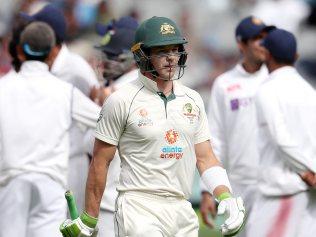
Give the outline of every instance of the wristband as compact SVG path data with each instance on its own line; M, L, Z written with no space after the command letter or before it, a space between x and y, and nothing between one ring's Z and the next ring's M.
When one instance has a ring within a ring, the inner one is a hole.
M217 186L226 186L230 191L232 194L232 189L225 169L219 166L214 166L210 168L209 168L202 173L201 178L207 188L210 192L212 195Z
M98 218L93 217L89 215L85 210L80 216L81 221L86 225L89 227L94 229L95 228L97 224Z
M220 194L217 198L218 201L221 201L232 197L231 193L227 192L224 192Z

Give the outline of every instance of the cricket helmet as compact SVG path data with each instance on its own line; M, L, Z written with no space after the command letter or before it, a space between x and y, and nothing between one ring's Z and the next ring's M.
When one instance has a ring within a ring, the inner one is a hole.
M155 16L149 19L148 19L141 24L136 30L134 44L131 50L132 50L136 62L141 71L148 72L152 72L154 75L157 74L150 61L150 48L162 46L173 45L179 45L179 57L178 65L180 69L179 72L183 72L187 56L184 46L187 42L187 41L182 35L178 27L175 22L168 18L164 17L159 17ZM183 74L177 78L179 79Z

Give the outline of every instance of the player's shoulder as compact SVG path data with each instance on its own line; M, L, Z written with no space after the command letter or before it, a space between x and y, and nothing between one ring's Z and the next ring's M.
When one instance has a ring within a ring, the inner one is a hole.
M214 85L219 86L217 87L222 87L228 85L232 83L236 83L236 79L240 78L239 77L238 65L235 66L229 70L223 73L217 77L216 77L214 81Z
M117 100L121 101L125 103L130 103L135 97L138 93L143 87L142 83L138 80L137 79L133 81L125 84L119 88L119 89L112 93L109 97L112 100Z
M203 103L203 101L201 95L195 90L188 87L184 85L179 82L177 82L176 85L176 87L179 87L184 94L188 97L195 101L197 104L202 105ZM177 93L176 91L175 93Z

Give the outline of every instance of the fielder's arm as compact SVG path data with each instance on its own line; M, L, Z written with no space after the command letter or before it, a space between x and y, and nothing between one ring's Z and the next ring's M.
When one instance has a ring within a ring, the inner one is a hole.
M93 157L90 165L89 170L86 187L85 196L85 210L90 216L97 217L99 213L100 204L105 187L106 183L106 179L110 163L113 159L116 151L116 146L106 143L98 139L95 139L94 149L93 153Z

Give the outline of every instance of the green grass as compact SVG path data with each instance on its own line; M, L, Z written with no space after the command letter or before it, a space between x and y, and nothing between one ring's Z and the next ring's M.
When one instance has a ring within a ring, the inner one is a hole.
M204 224L203 222L199 211L198 208L195 208L196 213L198 216L200 225L199 236L200 237L222 237L219 230L218 229L219 223L222 221L219 219L215 219L216 229L211 229L205 225Z

